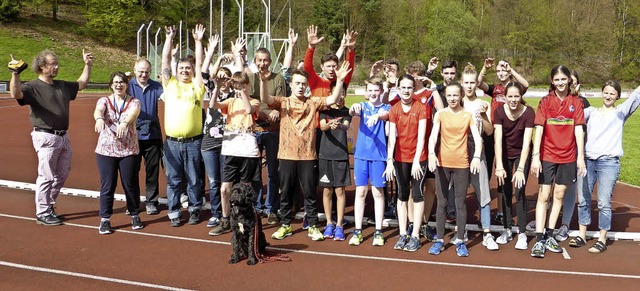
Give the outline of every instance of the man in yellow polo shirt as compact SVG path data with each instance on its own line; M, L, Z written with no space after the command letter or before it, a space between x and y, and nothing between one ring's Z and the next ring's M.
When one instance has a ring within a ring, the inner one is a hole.
M165 27L166 35L162 56L162 83L164 91L165 111L165 126L166 139L164 146L164 160L166 169L167 183L168 214L172 227L179 227L181 223L181 211L180 196L186 192L189 199L189 224L196 224L200 221L199 212L202 207L203 171L201 166L202 160L200 149L202 140L202 105L205 89L201 74L203 55L202 41L205 30L204 25L198 24L192 32L196 44L195 57L195 66L186 58L180 59L177 64L176 77L172 76L171 69L171 50L176 32L175 26Z

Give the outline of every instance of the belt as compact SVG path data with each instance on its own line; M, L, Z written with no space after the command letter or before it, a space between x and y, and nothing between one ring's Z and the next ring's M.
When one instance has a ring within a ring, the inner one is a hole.
M48 133L60 136L63 136L67 134L67 130L56 130L34 127L34 131Z
M166 136L166 139L172 141L178 142L187 143L202 139L203 137L202 133L201 135L196 136L187 138L181 138L183 137L178 138L169 136Z

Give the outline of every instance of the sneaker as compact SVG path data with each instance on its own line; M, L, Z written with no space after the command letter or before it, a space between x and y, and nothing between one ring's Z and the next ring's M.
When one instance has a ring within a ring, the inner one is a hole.
M195 225L199 223L200 221L200 216L199 211L194 211L190 213L190 218L189 216L188 224L193 225Z
M446 218L446 223L452 223L452 224L456 222L456 220L455 213L453 212L447 212L446 216L445 220Z
M62 225L62 220L59 219L55 217L50 213L49 214L38 216L37 217L36 223L41 225L50 226L55 226Z
M324 240L324 236L316 226L310 226L308 229L308 236L314 241L320 241Z
M519 250L525 250L528 248L528 244L527 237L525 233L521 233L517 235L517 241L515 245L515 248Z
M444 241L441 239L437 239L439 240L434 241L430 248L429 249L429 254L436 255L440 254L444 249Z
M370 225L374 225L376 224L375 219L374 217L368 217L366 221L367 224Z
M432 228L425 224L424 223L421 227L421 229L420 234L424 237L429 241L435 241L436 239L436 233L435 229Z
M417 251L420 247L421 246L419 238L418 238L411 236L409 239L408 243L406 243L403 249L404 251L413 252Z
M141 221L140 217L137 214L136 216L132 216L132 229L135 230L139 230L144 228L144 226Z
M333 236L334 241L343 241L345 240L345 236L343 227L339 226L336 226L334 233L334 238Z
M383 246L385 242L384 236L382 232L378 231L376 231L373 236L372 246ZM362 236L360 233L359 237L360 235L359 241L362 242Z
M482 244L489 250L498 250L499 248L499 247L491 233L485 233L483 237L483 239Z
M303 230L308 230L309 228L309 224L306 216L306 212L303 218L302 227Z
M210 228L217 226L220 222L220 219L216 217L212 217L208 220L207 227Z
M228 219L222 218L224 219L221 219L219 224L216 226L210 231L209 230L209 235L214 236L215 236L230 232L231 230L230 226L230 222Z
M323 234L324 238L332 238L334 237L334 233L336 228L334 224L328 224L325 228ZM310 235L312 234L310 233L309 233Z
M111 225L109 220L102 220L100 223L99 230L99 234L111 234L112 232L112 230Z
M530 222L526 225L526 231L531 232L535 232L536 226L536 221L534 220Z
M457 226L454 228L453 235L450 239L449 243L454 244L455 244L455 240L457 239ZM469 231L465 230L462 241L466 243L469 239L468 238L468 232Z
M181 225L181 223L180 218L174 218L170 219L170 225L173 227L180 227Z
M280 220L279 219L277 215L278 214L273 213L269 213L267 217L267 222L269 225L273 225L278 224Z
M182 208L188 208L188 204L189 200L188 196L185 194L181 194L180 199L180 201Z
M497 213L494 220L494 223L498 225L503 225L503 223L504 215L501 213Z
M545 245L546 249L552 252L557 253L561 253L563 252L562 248L558 245L557 241L552 237L549 237L546 241Z
M357 246L360 245L363 240L363 237L361 231L355 231L351 233L353 234L352 235L349 241L349 245L353 245Z
M540 258L544 258L545 252L545 240L536 242L532 248L531 256L534 257Z
M467 248L463 241L459 241L455 244L456 248L456 252L459 257L468 257L469 255L468 249Z
M282 225L272 234L272 238L275 239L279 240L283 239L288 236L291 236L292 234L292 229L290 225Z
M146 213L149 215L157 215L159 213L156 205L152 204L148 204L147 206L146 204Z
M561 242L567 240L569 237L568 232L569 234L569 228L567 225L563 224L562 225L559 229L557 234L555 237L555 239L559 242Z
M511 229L505 229L501 234L496 240L496 243L501 244L505 244L512 240L512 233Z
M397 250L403 250L405 246L409 240L409 236L407 235L400 235L396 244L394 245L394 249Z

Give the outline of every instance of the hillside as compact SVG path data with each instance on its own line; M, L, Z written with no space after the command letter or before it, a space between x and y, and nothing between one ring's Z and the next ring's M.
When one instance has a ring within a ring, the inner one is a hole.
M81 23L68 20L59 20L55 22L48 18L32 14L31 16L24 17L20 22L8 24L0 24L0 62L4 66L10 59L10 54L14 54L15 58L25 60L30 66L35 55L42 50L51 48L58 56L61 67L58 78L62 80L76 80L83 69L82 54L82 49L93 53L95 59L92 73L91 82L100 83L108 82L108 78L112 72L117 70L130 71L136 58L135 49L131 51L115 47L110 47L83 35L84 28ZM0 74L0 81L7 81L10 77L8 70L1 69ZM34 79L36 75L30 69L22 74L24 80Z

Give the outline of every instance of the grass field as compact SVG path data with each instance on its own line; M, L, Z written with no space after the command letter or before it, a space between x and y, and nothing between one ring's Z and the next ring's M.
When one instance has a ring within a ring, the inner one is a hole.
M626 123L624 128L623 141L624 156L621 159L621 171L619 180L634 185L640 186L640 113L635 113ZM348 95L345 101L347 107L349 107L353 104L364 100L364 96ZM599 98L587 98L593 107L602 107L602 100ZM536 109L540 99L536 98L529 98L526 100L528 104ZM621 103L625 100L620 100L617 104ZM488 101L490 99L482 98Z

